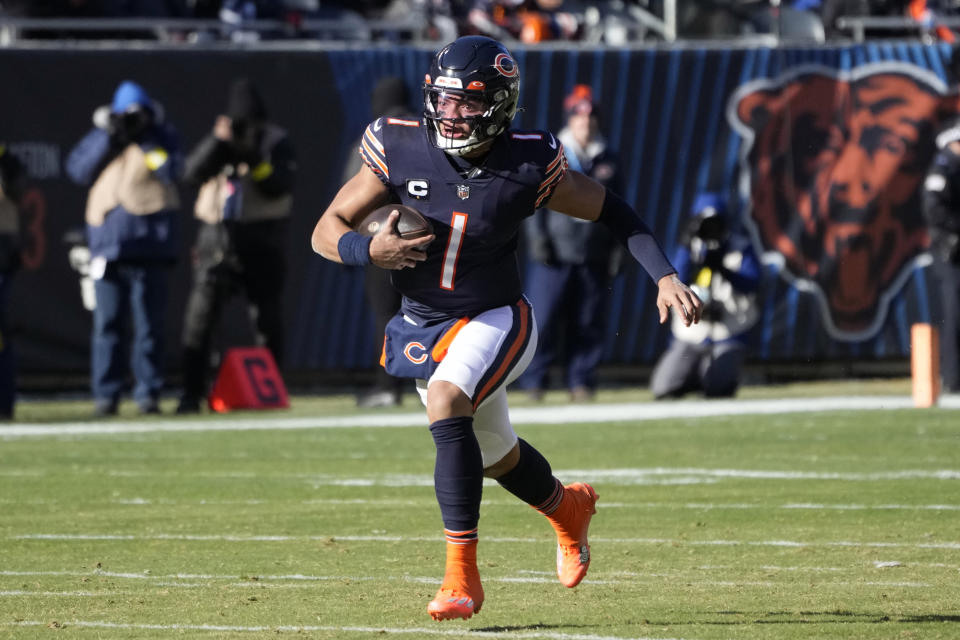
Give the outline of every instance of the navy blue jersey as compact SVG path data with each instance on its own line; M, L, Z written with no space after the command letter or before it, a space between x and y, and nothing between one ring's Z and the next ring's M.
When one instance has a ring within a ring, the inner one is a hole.
M522 221L548 200L567 169L563 147L552 134L536 131L520 132L508 131L496 138L476 177L463 178L452 165L445 152L432 146L420 121L384 117L369 125L362 139L360 152L365 162L391 191L396 201L417 209L431 220L436 238L427 248L427 259L411 269L396 270L391 273L394 286L422 312L430 310L452 317L471 316L488 309L514 303L520 298L522 290L516 251L518 234Z

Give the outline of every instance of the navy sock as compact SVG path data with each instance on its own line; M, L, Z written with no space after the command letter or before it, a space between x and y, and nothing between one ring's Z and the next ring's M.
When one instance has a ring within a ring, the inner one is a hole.
M481 451L473 430L473 417L466 416L437 420L429 426L437 449L434 477L435 492L448 538L452 536L461 542L476 539L483 480L483 465Z
M514 495L528 504L546 513L551 512L555 507L554 501L558 504L563 492L562 484L552 474L552 470L549 463L540 452L522 439L519 439L519 460L517 464L512 470L496 479L501 486Z

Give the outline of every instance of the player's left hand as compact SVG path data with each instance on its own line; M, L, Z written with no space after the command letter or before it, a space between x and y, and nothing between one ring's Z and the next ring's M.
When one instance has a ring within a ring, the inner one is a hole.
M700 321L703 308L703 303L697 295L679 279L675 273L661 278L658 282L658 288L657 305L661 324L665 323L669 316L669 308L673 307L676 312L680 314L685 326L689 326Z

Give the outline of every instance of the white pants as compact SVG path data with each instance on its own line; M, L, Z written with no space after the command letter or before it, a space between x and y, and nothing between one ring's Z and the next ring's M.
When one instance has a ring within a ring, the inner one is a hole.
M454 338L445 357L429 380L417 379L416 385L422 401L426 405L429 385L439 379L455 385L474 401L474 431L480 446L485 468L501 460L517 444L517 438L509 419L506 389L527 367L535 351L538 336L532 309L525 299L516 304L500 307L481 313L465 325Z

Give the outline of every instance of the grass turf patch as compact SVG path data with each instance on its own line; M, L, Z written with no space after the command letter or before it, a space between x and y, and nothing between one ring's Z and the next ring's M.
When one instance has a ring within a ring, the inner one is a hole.
M685 640L831 638L957 638L960 634L958 571L960 567L957 411L897 411L808 413L520 426L517 430L546 454L562 481L590 480L601 496L591 533L594 559L589 576L577 590L564 589L555 579L553 534L543 518L491 482L485 483L479 554L486 595L484 610L468 622L433 623L424 612L444 570L442 528L432 489L433 448L427 429L362 427L291 430L160 432L0 439L0 637L153 638L244 638L292 635L322 639L470 637L570 640L669 638Z

